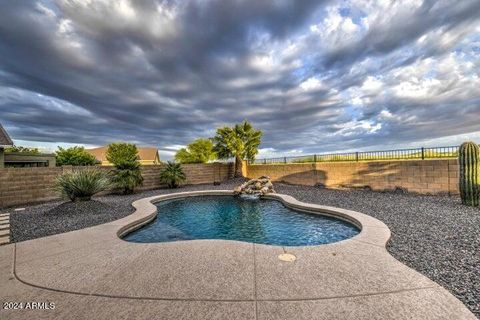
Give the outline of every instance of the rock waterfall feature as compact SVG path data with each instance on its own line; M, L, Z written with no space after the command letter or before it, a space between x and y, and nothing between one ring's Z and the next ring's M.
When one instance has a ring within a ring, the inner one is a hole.
M275 193L272 182L268 176L261 176L260 178L247 181L238 187L233 190L236 195L246 194L247 195L259 195L257 196L265 195L271 193Z

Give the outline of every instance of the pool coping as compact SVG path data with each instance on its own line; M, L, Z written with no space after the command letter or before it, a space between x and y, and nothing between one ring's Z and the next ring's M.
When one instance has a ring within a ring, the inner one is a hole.
M475 319L474 315L457 299L442 287L392 257L384 247L390 236L390 230L383 222L359 212L301 202L290 196L273 193L265 198L275 199L296 210L332 216L358 223L362 229L357 236L333 243L313 246L286 247L229 240L195 240L154 243L135 243L122 240L120 236L151 221L157 214L156 202L171 199L210 195L234 195L230 190L182 192L144 198L131 203L136 210L133 214L115 221L61 234L0 246L0 266L5 271L0 276L1 290L0 297L3 301L24 301L26 295L58 302L58 307L34 318L46 319L71 317L73 313L79 318L111 319L112 315L126 315L125 304L137 310L136 317L151 311L142 318L150 319L167 312L166 318L210 319L320 319L356 319L359 314L369 318L396 319ZM286 252L298 258L292 262L282 261L279 257ZM19 318L15 310L7 311L6 316ZM20 318L31 319L33 315L25 313ZM73 312L65 306L77 305Z
M287 207L298 211L336 218L351 223L361 230L358 234L350 238L344 240L333 242L332 244L344 243L347 241L358 241L374 245L385 248L386 245L391 235L390 229L384 223L377 219L362 213L350 210L335 207L319 205L300 201L291 196L277 193L271 193L262 197L265 199L277 200ZM201 191L181 192L144 198L134 201L131 205L136 209L134 213L122 219L118 220L116 224L122 224L117 232L117 236L121 239L128 234L140 228L149 223L157 217L157 210L156 203L168 200L202 196L234 196L234 192L229 190L205 190ZM316 246L324 246L329 244L322 244ZM182 241L196 241L194 240L179 240ZM221 241L233 241L231 240L218 240Z

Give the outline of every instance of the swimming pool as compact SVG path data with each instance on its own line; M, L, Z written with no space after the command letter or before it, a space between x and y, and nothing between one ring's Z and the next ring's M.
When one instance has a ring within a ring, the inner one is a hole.
M316 214L310 214L290 209L277 200L263 199L253 199L230 196L199 196L164 201L157 203L158 213L156 219L144 226L124 236L125 241L144 243L202 239L213 239L234 240L255 243L286 246L300 246L325 244L340 241L357 235L360 231L355 225L342 220Z

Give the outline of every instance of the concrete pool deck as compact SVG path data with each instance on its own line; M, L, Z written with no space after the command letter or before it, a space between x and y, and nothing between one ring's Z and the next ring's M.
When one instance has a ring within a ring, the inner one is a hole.
M312 211L318 210L341 216L362 226L362 232L353 238L332 244L307 247L282 247L221 240L201 240L142 244L123 241L117 236L137 226L140 221L146 222L155 217L156 207L150 202L181 196L212 194L231 194L231 191L202 191L151 197L134 202L137 212L117 221L72 232L6 245L0 247L0 297L2 302L53 302L56 308L47 310L0 310L0 319L153 319L424 319L477 319L465 306L445 289L393 258L384 247L391 233L382 222L369 216L351 211L302 203L289 196L278 196L278 200L294 208ZM294 262L280 261L277 256L286 252L298 257Z

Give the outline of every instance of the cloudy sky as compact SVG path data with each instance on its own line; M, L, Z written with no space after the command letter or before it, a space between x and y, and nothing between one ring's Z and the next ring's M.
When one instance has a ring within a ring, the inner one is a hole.
M248 119L265 132L260 156L304 154L359 149L379 149L418 146L457 144L466 139L480 140L480 0L348 0L342 1L300 0L200 0L184 1L72 0L44 1L0 0L0 120L17 144L55 149L57 145L79 144L93 146L121 140L160 147L162 159L170 157L175 150L196 138L213 136L215 128Z

